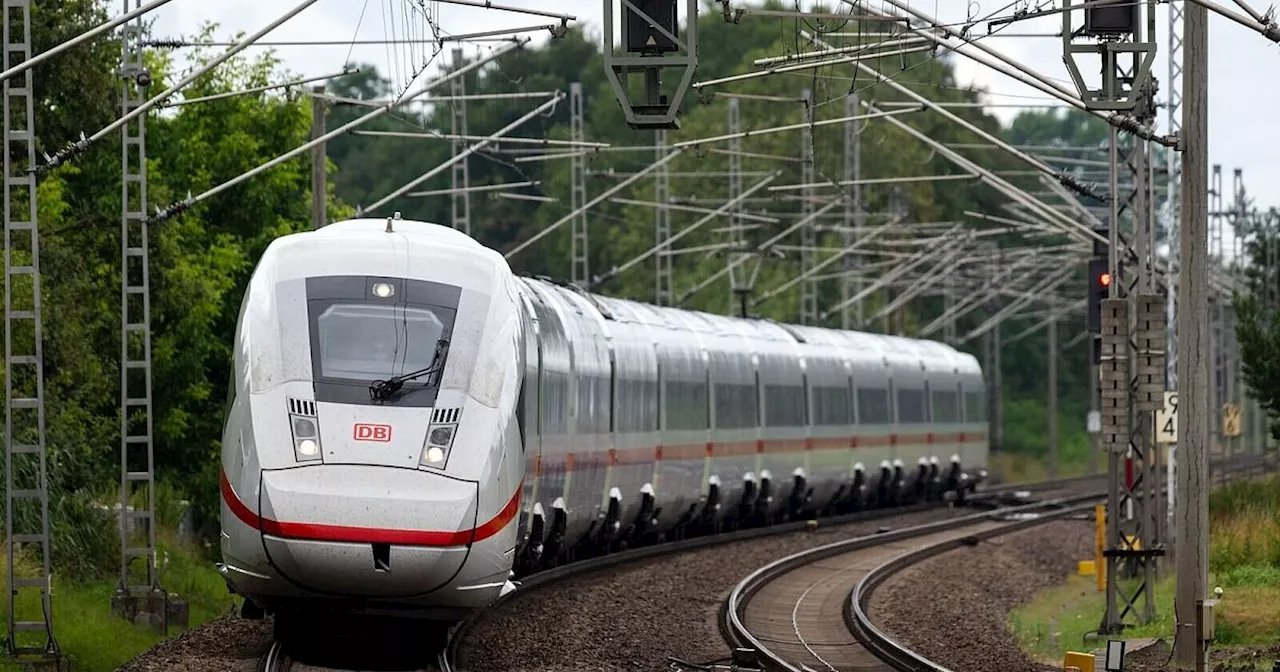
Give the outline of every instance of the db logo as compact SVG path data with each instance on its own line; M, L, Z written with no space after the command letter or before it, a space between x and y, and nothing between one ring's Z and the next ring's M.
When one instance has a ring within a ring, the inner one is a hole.
M358 441L386 442L390 442L391 438L391 425L358 423L354 425L354 439Z

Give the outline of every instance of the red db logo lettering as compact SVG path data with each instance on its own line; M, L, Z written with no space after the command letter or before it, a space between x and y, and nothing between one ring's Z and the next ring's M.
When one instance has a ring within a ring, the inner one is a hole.
M358 441L385 442L390 442L391 438L391 425L358 423L354 425L354 439Z

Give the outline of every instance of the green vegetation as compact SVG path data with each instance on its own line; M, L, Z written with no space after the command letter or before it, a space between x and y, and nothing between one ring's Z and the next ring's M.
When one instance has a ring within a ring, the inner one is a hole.
M1223 587L1224 595L1216 616L1217 646L1272 644L1280 641L1274 624L1280 621L1280 475L1266 479L1233 484L1210 494L1210 585ZM1060 665L1065 650L1089 650L1095 645L1084 643L1084 635L1096 630L1105 607L1105 595L1097 590L1095 577L1072 576L1063 584L1044 591L1034 601L1010 613L1009 624L1023 648L1045 662ZM1174 582L1171 575L1158 582L1154 591L1156 618L1152 623L1125 631L1125 638L1160 637L1172 642Z
M83 661L77 669L106 669L155 637L109 620L106 602L118 570L119 540L110 507L118 497L119 424L120 138L111 134L74 162L40 177L40 210L48 448L56 580L55 617L64 647ZM255 262L272 239L309 228L309 155L301 156L150 228L154 383L153 421L163 529L176 530L180 500L190 500L195 543L181 548L172 540L165 586L193 602L192 623L225 611L231 603L210 565L216 553L220 435L232 335L243 292ZM310 101L287 91L272 91L165 109L147 119L150 206L163 206L226 181L305 142L311 121ZM567 90L574 80L584 84L587 139L623 145L650 144L653 135L628 129L606 83L597 39L573 31L564 39L516 52L467 77L468 93ZM104 36L36 69L38 154L51 154L117 116L119 42ZM343 219L436 165L451 153L447 142L344 135L330 143L329 220ZM472 233L484 244L507 251L568 213L569 165L565 160L517 164L483 151L470 162L473 184L536 180L555 203L535 203L477 196L472 200ZM1034 479L1043 453L1045 342L1041 331L1003 345L1006 472ZM708 78L746 71L757 57L795 52L794 21L750 20L734 26L703 12L699 76ZM904 100L903 95L839 66L749 81L734 91L792 97L811 87L819 120L843 116L842 96L852 91L877 104ZM590 265L598 273L652 247L652 209L605 202L591 213ZM863 130L862 163L866 176L885 177L958 172L956 168L890 124L875 121ZM981 109L957 108L956 114L1020 144L1094 144L1106 136L1105 124L1088 116L1026 113L1006 129ZM971 222L965 211L1001 213L1002 197L978 184L917 183L902 187L911 220ZM1087 347L1082 343L1060 354L1062 472L1072 473L1088 461L1084 431ZM916 55L879 63L886 75L938 101L976 101L979 93L957 83L949 56ZM32 34L37 54L108 19L106 0L35 2ZM188 99L294 80L268 52L255 58L235 57L182 92ZM515 272L563 277L569 265L569 229L564 227L512 262ZM724 102L690 96L673 143L724 132ZM368 130L449 129L449 109L439 106L402 109L369 124ZM529 110L529 101L475 101L468 107L471 134L492 132ZM590 158L588 191L597 193L615 182L607 171L634 172L651 161L644 153L601 153ZM393 93L374 67L365 65L360 73L331 82L329 93L366 100ZM449 199L405 197L375 212L449 224ZM801 106L743 100L741 114L748 128L794 123L802 118ZM604 294L653 300L652 264L643 264L595 288ZM818 175L841 175L843 128L838 124L816 130ZM676 295L724 263L722 258L684 253L675 257ZM914 113L901 117L946 144L975 143L981 139L934 115ZM673 179L673 197L725 200L727 179ZM798 156L799 134L771 134L744 141L746 152ZM568 138L567 104L521 128L517 135ZM892 318L907 333L941 313L941 298L913 302ZM726 281L691 296L683 306L720 313L733 310ZM757 286L766 290L797 274L800 259L790 255L764 264ZM724 171L728 161L723 154L691 152L674 161L672 171ZM799 317L798 290L756 307L758 316L794 321ZM155 93L179 76L167 51L148 53ZM784 169L776 184L799 182L799 166L747 157L744 171ZM962 151L996 171L1025 169L1011 158L980 149ZM882 184L865 189L868 211L883 212L893 192ZM367 110L364 106L334 105L327 123L333 129ZM991 315L988 307L958 319L957 332L964 335ZM1083 316L1071 316L1059 325L1065 341L1083 330ZM717 242L709 227L682 240L688 248ZM799 212L798 202L781 197L766 204L774 212ZM640 200L653 197L648 180L619 195ZM1030 318L1005 323L1005 339L1035 324ZM829 303L839 294L833 279L820 286L820 302ZM673 212L672 228L679 231L698 216ZM417 187L423 191L448 186L447 172ZM750 244L776 233L783 224L752 231ZM883 293L867 299L870 314L890 299ZM1015 175L1007 179L1035 191L1035 178ZM838 245L837 234L824 231L818 245ZM981 337L960 345L977 355ZM216 35L211 25L195 41Z
M115 577L86 580L78 580L56 573L54 579L55 625L61 650L71 661L74 669L80 672L111 672L165 638L147 626L128 623L111 615L108 606L116 588ZM189 603L190 626L195 627L227 613L238 607L239 600L228 593L225 584L206 559L203 551L166 535L158 540L162 566L161 577L167 589ZM18 605L20 619L39 619L41 611L36 593L26 592ZM0 670L18 672L22 667L0 659ZM0 570L3 570L3 557L0 557Z

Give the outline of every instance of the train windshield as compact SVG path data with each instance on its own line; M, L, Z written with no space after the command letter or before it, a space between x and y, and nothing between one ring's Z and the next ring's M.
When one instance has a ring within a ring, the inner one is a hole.
M320 354L319 360L320 376L324 378L370 382L420 370L431 366L438 340L444 336L452 311L424 306L403 306L335 303L327 307L316 319Z
M317 401L347 404L431 407L435 401L441 376L420 376L398 382L393 398L374 395L370 385L437 366L442 372L448 358L446 343L450 340L461 298L461 287L413 279L362 276L319 276L306 279L307 309L313 383ZM440 361L435 361L438 345L441 353Z

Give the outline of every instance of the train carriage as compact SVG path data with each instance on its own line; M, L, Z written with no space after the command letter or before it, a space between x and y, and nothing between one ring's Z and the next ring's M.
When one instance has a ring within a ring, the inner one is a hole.
M274 240L254 271L241 309L223 441L223 575L252 612L275 611L279 623L318 609L455 619L513 588L512 578L574 557L677 536L869 506L884 506L973 488L986 467L985 390L977 360L942 343L714 315L594 295L544 279L514 277L502 256L451 228L394 218L353 220Z

